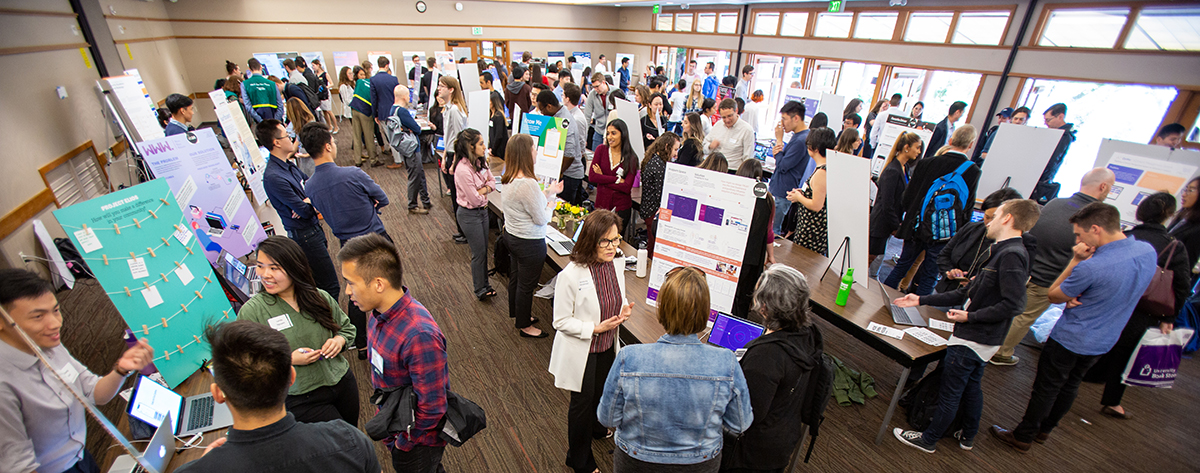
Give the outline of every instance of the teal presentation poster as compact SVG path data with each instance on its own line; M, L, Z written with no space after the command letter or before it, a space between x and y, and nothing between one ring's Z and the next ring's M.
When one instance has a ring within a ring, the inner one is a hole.
M52 213L66 232L129 327L140 338L146 338L155 351L154 363L170 386L178 386L211 357L209 346L201 340L206 325L236 317L205 255L199 240L191 230L165 179L158 179L69 206Z

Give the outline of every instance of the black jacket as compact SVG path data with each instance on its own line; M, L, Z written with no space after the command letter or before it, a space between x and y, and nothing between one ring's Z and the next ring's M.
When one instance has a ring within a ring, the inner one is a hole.
M928 144L926 145L924 157L929 158L934 156L940 148L946 144L950 136L948 118L944 118L942 121L938 122L934 129Z
M701 149L702 145L698 140L692 139L684 140L679 151L676 163L688 166L697 166L702 162L704 157Z
M1073 128L1073 124L1067 123L1057 129L1065 130L1064 131L1056 148L1046 166L1038 182L1042 183L1054 181L1056 174L1064 159L1069 147L1076 139L1076 132Z
M1200 221L1194 221L1187 220L1180 222L1173 222L1171 226L1170 234L1182 242L1187 249L1188 258L1188 273L1191 274L1191 268L1195 267L1200 257ZM1193 282L1196 277L1193 275Z
M935 288L937 293L954 291L961 286L960 281L952 280L944 275L954 268L964 271L968 280L979 273L991 256L991 247L994 242L986 236L987 229L983 221L966 223L958 232L945 246L937 258L939 270L942 276ZM1026 232L1021 238L1028 256L1035 254L1037 243L1037 238Z
M810 378L809 374L819 365L823 351L823 343L820 331L811 325L796 332L776 332L760 336L746 345L747 350L740 363L747 382L754 417L752 425L738 438L726 437L722 457L722 470L738 468L770 470L786 468L801 435L801 412L806 384Z
M897 238L908 240L916 234L914 227L918 221L926 194L934 181L943 176L952 173L964 162L969 161L963 153L949 151L944 154L918 161L914 170L910 181L903 194L901 208L905 214L903 222L895 234ZM973 164L961 175L968 189L966 203L955 218L960 227L969 220L974 207L976 186L981 173L979 167Z
M903 166L899 160L893 159L881 172L877 181L878 188L875 201L870 211L869 230L869 236L873 238L886 238L896 231L900 226L903 209L901 205L903 196L909 180L906 173L913 165Z
M1167 259L1170 252L1167 247L1174 238L1167 232L1166 227L1160 224L1147 224L1143 223L1125 232L1126 236L1151 244L1159 255L1157 262L1159 267L1164 267L1174 272L1173 287L1175 298L1176 313L1162 318L1146 313L1159 322L1174 322L1178 311L1182 309L1191 293L1191 274L1189 262L1194 261L1190 256L1185 244L1176 244L1174 254L1168 262ZM1141 313L1135 308L1135 312Z
M992 244L992 256L983 269L970 284L955 291L920 297L920 305L955 306L970 300L970 304L966 307L969 321L955 323L954 336L989 346L1001 346L1009 329L1012 318L1024 311L1026 300L1026 283L1029 277L1029 258L1021 238L1014 238Z

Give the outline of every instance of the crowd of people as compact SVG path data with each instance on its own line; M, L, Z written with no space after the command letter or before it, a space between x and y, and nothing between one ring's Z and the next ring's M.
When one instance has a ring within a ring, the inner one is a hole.
M294 471L381 471L378 457L360 426L360 387L343 352L367 361L374 389L411 387L415 397L411 429L385 439L396 471L443 472L441 423L448 410L449 362L445 337L428 310L408 291L402 255L379 215L390 196L362 168L336 164L340 123L349 120L353 155L360 164L408 171L408 212L427 215L432 205L425 180L423 132L409 107L426 104L433 133L445 137L438 171L446 182L456 225L452 240L469 246L472 292L481 303L497 295L489 279L489 197L503 186L501 243L508 253L507 310L521 338L550 338L533 315L534 297L546 258L546 236L557 200L595 208L583 221L567 264L554 281L552 348L548 365L556 387L570 392L564 463L576 472L596 472L593 440L613 437L615 471L783 471L802 434L799 418L811 373L822 364L824 343L810 311L808 279L799 270L775 262L773 241L784 237L819 255L828 252L826 160L831 150L870 157L891 114L921 119L924 105L917 101L905 115L898 96L876 103L864 119L861 99L847 103L840 133L798 101L785 102L774 130L775 169L768 179L755 150L764 106L762 90L752 90L753 66L723 80L693 60L674 84L653 67L635 85L627 58L614 70L602 56L575 81L570 63L539 64L527 53L511 65L479 60L480 88L490 91L488 134L468 128L462 83L416 57L401 86L387 57L340 70L332 81L318 60L288 59L288 78L266 77L257 58L247 61L247 75L231 62L219 87L241 105L268 157L263 186L287 233L261 241L252 259L263 289L242 306L235 322L215 325L203 335L212 348L213 398L229 405L234 421L231 431L181 471L266 470L286 463ZM1127 420L1120 374L1145 329L1172 330L1176 313L1150 313L1134 306L1159 266L1175 271L1172 289L1177 310L1191 294L1200 242L1200 178L1189 181L1179 199L1165 191L1142 199L1136 212L1140 225L1123 233L1118 210L1105 202L1116 177L1104 167L1086 173L1076 194L1059 199L1053 177L1073 137L1063 103L1045 110L1046 125L1067 131L1030 199L1007 187L982 199L983 222L971 222L981 164L996 133L961 123L967 103L955 102L926 143L915 133L900 133L884 163L870 216L869 247L872 261L885 254L889 238L903 239L903 250L882 283L907 293L894 304L939 306L955 324L943 361L936 415L925 431L894 430L898 441L931 454L944 436L971 450L981 422L984 367L1017 365L1014 348L1050 304L1066 305L1041 354L1028 405L1015 429L991 426L991 435L1020 452L1046 440L1070 407L1085 377L1105 383L1102 413ZM656 315L666 334L656 341L622 348L617 329L633 315L619 250L625 236L644 224L652 250L667 164L692 166L766 182L767 195L756 203L733 312L767 327L739 359L731 351L701 342L711 308L705 272L690 266L670 270L658 293ZM110 400L127 377L154 358L146 340L125 351L110 374L97 377L76 361L59 343L62 320L51 284L26 270L0 270L0 302L17 324L1 326L0 462L19 471L97 471L83 444L83 414L77 403L46 378L19 329L53 361L76 372L69 384L101 404ZM535 174L536 140L510 123L519 114L540 114L569 120L562 169L555 184L543 186ZM168 96L167 134L188 133L195 106L185 95ZM640 136L615 113L616 101L631 95L639 110ZM1023 125L1032 111L1023 107L999 112L1000 121ZM1155 143L1177 146L1182 127L1167 126ZM632 219L634 183L642 188L642 221ZM336 259L329 253L324 226L340 241ZM335 116L329 97L335 82L343 107ZM950 204L931 209L928 196L937 194ZM648 145L639 161L632 142L639 138ZM504 160L498 184L488 163ZM733 90L734 97L718 97L722 86ZM337 299L344 293L350 301L344 312Z

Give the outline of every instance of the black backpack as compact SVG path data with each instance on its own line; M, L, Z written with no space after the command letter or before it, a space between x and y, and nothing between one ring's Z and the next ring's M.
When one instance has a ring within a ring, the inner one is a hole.
M807 374L809 378L806 388L805 399L801 408L801 421L808 426L811 437L804 461L808 464L819 432L819 428L825 418L824 413L832 394L835 371L835 366L831 358L822 352L820 356L820 364Z
M68 270L76 280L87 278L94 278L88 266L72 242L66 238L55 238L54 241L56 247L63 259Z
M503 236L504 230L502 226L499 234L496 239L493 249L493 268L487 273L490 275L500 275L509 276L510 272L509 250Z
M911 430L920 431L926 430L932 422L933 418L937 411L941 383L942 367L940 363L935 369L920 379L914 387L905 392L899 400L898 405L904 408L907 414L906 418ZM961 429L963 413L961 403L959 411L945 432L953 432Z

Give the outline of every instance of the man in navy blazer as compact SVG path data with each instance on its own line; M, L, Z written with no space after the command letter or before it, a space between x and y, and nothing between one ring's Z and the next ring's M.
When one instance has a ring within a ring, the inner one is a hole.
M946 144L947 140L952 134L955 128L955 123L964 115L967 104L961 101L956 101L950 106L948 115L936 125L925 152L925 157L928 158L936 155L938 150Z
M165 103L171 115L171 117L164 130L166 136L181 134L185 133L193 129L189 124L194 114L194 103L192 99L187 96L180 94L171 94L165 99Z

